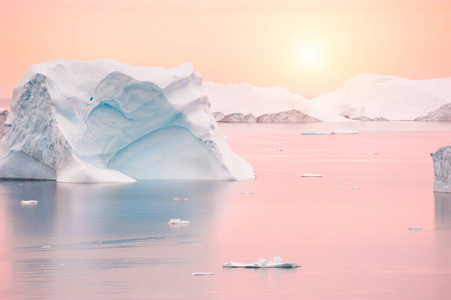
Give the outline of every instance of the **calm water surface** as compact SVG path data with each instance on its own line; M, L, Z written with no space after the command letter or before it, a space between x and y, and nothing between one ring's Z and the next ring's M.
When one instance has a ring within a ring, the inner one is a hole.
M197 181L142 181L130 184L57 184L53 182L0 182L0 299L447 299L451 299L451 194L432 192L433 180L432 160L429 154L441 146L451 144L451 123L389 122L356 122L345 126L360 130L359 135L325 136L301 136L300 132L312 129L330 130L340 128L344 124L222 124L221 128L233 150L253 165L258 179L243 182ZM222 261L254 261L261 257L269 259L276 255L303 265L297 270L280 270L222 269ZM191 225L173 227L166 223L172 218L191 220ZM38 199L38 206L20 206L20 200ZM324 178L302 178L301 173L320 173ZM191 276L191 272L215 272L213 276ZM423 230L414 232L407 230L411 226L421 226ZM173 202L175 196L189 200Z

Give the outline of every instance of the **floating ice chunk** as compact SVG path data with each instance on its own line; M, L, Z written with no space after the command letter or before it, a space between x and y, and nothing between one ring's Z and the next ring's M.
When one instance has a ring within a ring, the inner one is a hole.
M194 272L190 274L193 276L200 276L211 275L215 275L215 273L211 272Z
M284 151L284 149L282 148L276 148L272 150L276 151Z
M177 197L179 196L175 197L174 196L174 201L178 202L179 201L188 201L188 198L182 198L184 199Z
M301 177L323 177L323 175L321 174L316 174L308 173L304 173L306 174L302 174Z
M343 186L339 186L339 187L336 188L338 189L344 189L344 187Z
M296 268L301 266L295 262L291 262L283 263L281 257L277 256L272 259L274 260L269 262L265 259L261 258L259 258L257 262L253 263L247 263L231 262L223 263L223 267L226 268Z
M167 223L171 225L186 224L190 224L190 222L186 220L176 219L172 219Z
M242 192L242 194L255 194L255 192Z
M309 130L311 131L302 132L301 135L329 135L332 133L327 131L313 130Z
M49 245L46 245L39 248L44 249L50 249L53 247Z
M352 187L352 190L359 190L361 188L357 187Z
M192 244L192 246L201 247L201 246L205 246L205 244Z
M417 226L412 226L408 228L408 230L415 231L421 230L424 228Z
M340 128L340 129L335 130L331 133L334 134L358 134L358 131L353 129L344 128Z
M37 205L38 203L38 201L36 200L23 200L19 203L22 205Z

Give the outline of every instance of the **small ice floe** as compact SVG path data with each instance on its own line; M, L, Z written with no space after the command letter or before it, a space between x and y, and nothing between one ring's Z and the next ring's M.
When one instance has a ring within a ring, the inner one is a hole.
M171 219L168 223L168 224L173 225L179 225L186 224L190 224L190 222L186 220L176 219Z
M242 192L242 194L255 194L255 192Z
M344 128L340 128L340 129L335 130L331 133L334 134L358 134L358 131L353 129Z
M201 276L212 275L216 275L212 272L194 272L190 274L193 276Z
M309 130L311 131L302 132L301 135L329 135L332 133L327 131L313 130Z
M36 200L23 200L19 203L22 205L37 205L38 203L38 201Z
M49 245L46 245L39 248L44 249L50 249L53 247Z
M302 177L323 177L323 175L321 174L305 173L300 176Z
M342 186L340 186L335 188L339 189L344 189L344 187Z
M408 230L415 231L421 230L424 228L417 226L412 226L408 228Z
M273 151L284 151L284 149L282 148L277 148L273 149Z
M367 155L378 155L378 151L374 152L375 153L371 152L365 154Z
M353 187L350 189L355 190L359 190L361 188L357 187Z
M283 263L281 258L277 256L272 259L274 260L268 262L266 259L260 258L259 258L257 262L253 263L247 263L231 262L223 263L223 267L226 268L297 268L301 266L298 263L290 262Z
M188 198L179 198L178 196L173 198L175 202L176 200L176 202L183 201L188 201Z

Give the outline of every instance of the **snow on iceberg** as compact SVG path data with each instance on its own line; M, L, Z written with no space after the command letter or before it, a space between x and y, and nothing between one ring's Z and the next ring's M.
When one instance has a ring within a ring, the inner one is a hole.
M97 60L86 62L60 59L32 66L14 89L11 106L14 117L7 135L11 153L0 161L0 178L55 179L61 182L131 182L137 179L196 179L237 180L254 178L252 168L249 164L232 152L218 128L217 124L209 110L210 102L204 94L201 76L195 72L190 64L183 64L172 69L140 67L135 67L109 60ZM25 160L31 163L18 163Z
M412 80L400 78L392 76L384 76L372 74L359 74L358 76L348 80L343 87L333 92L312 99L311 104L317 110L327 110L334 114L340 115L350 119L377 120L412 120L425 115L441 106L450 102L451 88L451 78L447 78L424 80Z
M269 123L292 122L319 122L327 115L329 121L341 121L346 119L339 116L330 116L321 110L310 112L309 100L300 95L291 93L282 87L274 87L268 88L260 87L256 87L249 84L219 84L207 82L204 83L205 91L211 102L211 111L215 112L216 120L222 122L246 122Z
M447 192L451 193L451 145L450 145L439 148L435 153L431 153L433 160L433 166L435 179L434 184L434 192Z
M253 263L242 263L236 262L230 261L232 262L223 263L223 267L226 268L280 268L296 268L300 267L300 265L294 262L290 262L282 263L282 259L277 256L272 259L274 260L268 262L266 259L260 258L259 258L257 262Z

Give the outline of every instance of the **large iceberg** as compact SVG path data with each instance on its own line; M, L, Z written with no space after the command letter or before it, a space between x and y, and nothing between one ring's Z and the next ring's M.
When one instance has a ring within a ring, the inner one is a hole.
M0 161L0 178L55 179L61 182L129 182L138 179L196 179L237 180L254 178L252 168L248 163L232 152L219 130L216 122L209 109L210 102L203 92L202 77L187 63L172 69L135 67L109 60L97 60L86 62L60 59L32 66L14 89L11 106L14 117L7 135L9 154Z
M412 80L390 76L386 76L370 74L359 74L358 76L350 79L345 83L344 87L332 92L313 99L312 104L318 108L323 108L345 117L350 118L360 118L365 117L371 119L375 119L384 118L390 120L413 120L430 112L451 101L451 78L445 78L425 80Z
M217 118L222 121L238 121L237 114L247 115L251 114L257 118L264 115L273 115L284 112L285 117L261 118L261 122L271 122L275 121L288 122L295 120L300 122L320 120L326 122L352 120L373 121L396 120L414 120L438 109L439 113L432 114L428 120L449 120L449 106L444 105L451 103L451 78L444 78L425 80L414 80L371 74L361 74L348 80L342 88L327 94L323 94L313 99L307 99L297 94L292 93L280 87L266 88L257 87L246 84L237 85L231 84L222 85L208 82L204 84L208 96L212 104L212 111L224 114L223 119ZM300 112L306 116L301 118L289 117Z
M447 192L451 193L451 145L439 148L436 152L430 154L432 155L433 161L434 174L435 178L434 185L434 192Z

